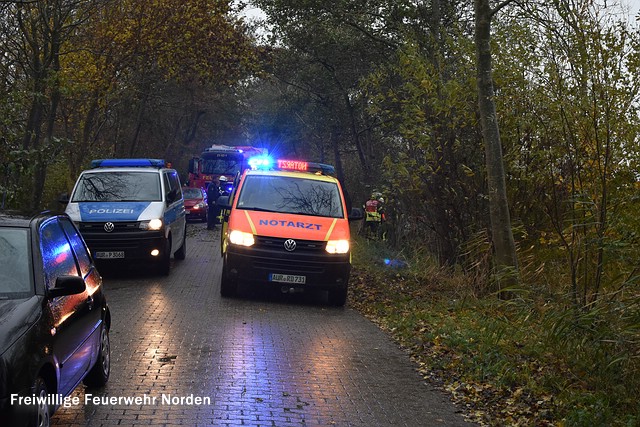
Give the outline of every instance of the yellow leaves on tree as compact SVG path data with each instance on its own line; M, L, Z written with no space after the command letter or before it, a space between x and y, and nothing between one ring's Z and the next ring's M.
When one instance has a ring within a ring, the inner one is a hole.
M250 40L245 33L241 21L233 16L228 0L193 0L186 2L182 0L120 0L107 3L103 9L93 17L94 22L87 26L86 41L97 60L104 59L110 68L116 73L129 68L159 72L164 79L188 80L193 79L223 84L227 84L238 79L253 63L254 51Z

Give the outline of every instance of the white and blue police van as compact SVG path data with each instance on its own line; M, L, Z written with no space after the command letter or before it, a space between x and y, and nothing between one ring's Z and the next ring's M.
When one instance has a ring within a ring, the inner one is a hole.
M159 159L103 159L92 161L91 168L82 172L74 186L65 211L78 227L93 256L98 262L109 261L133 262L148 261L154 263L162 274L169 275L171 256L181 261L186 256L186 216L180 180L176 170L166 167L164 161Z

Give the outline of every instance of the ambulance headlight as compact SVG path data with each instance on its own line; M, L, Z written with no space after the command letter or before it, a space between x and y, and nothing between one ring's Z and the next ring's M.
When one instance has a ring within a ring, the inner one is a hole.
M161 219L153 219L151 220L145 221L141 221L139 227L140 229L145 230L159 230L163 227L163 223Z
M244 232L237 230L232 230L229 235L229 239L230 243L243 246L252 246L255 242L253 234Z
M325 250L331 254L344 254L349 252L350 245L348 240L328 240Z

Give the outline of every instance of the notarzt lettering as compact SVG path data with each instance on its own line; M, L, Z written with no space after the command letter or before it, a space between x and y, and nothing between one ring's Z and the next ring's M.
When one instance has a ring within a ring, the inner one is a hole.
M282 220L267 220L261 219L259 221L259 225L273 226L282 227L289 227L309 229L321 230L322 226L320 224L316 224L303 222L298 222Z

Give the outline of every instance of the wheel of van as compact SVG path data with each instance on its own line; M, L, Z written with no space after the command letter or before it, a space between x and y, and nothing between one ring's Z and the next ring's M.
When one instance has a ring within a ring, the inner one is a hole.
M187 235L186 226L185 224L185 229L183 235L183 240L182 244L178 250L176 251L174 255L175 259L180 260L184 260L186 257L186 245Z
M109 331L106 325L104 323L102 328L101 328L100 343L98 358L96 362L83 381L86 386L91 387L100 387L106 384L110 375L110 348Z
M347 298L347 294L348 292L347 287L342 288L332 289L328 291L328 300L331 305L340 306L344 306L346 302Z
M227 273L224 267L221 273L220 288L220 293L222 297L231 297L235 295L237 291L237 282L230 280Z
M29 416L28 425L31 427L47 427L50 425L51 407L49 406L47 396L49 395L47 385L42 377L38 376L36 379L32 388L34 396L38 398L38 402L29 409Z
M163 252L162 257L159 261L158 269L160 274L164 276L168 276L170 272L170 268L171 246L170 241L168 238L165 244L165 248Z

